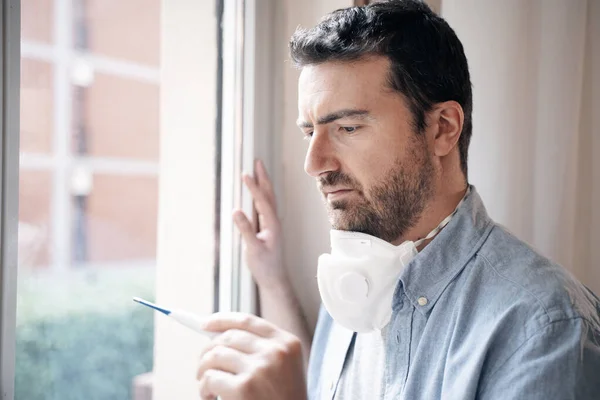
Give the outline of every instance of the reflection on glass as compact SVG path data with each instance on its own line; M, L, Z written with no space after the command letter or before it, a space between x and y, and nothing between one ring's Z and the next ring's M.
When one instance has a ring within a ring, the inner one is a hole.
M134 396L134 378L152 370L153 315L132 302L132 296L140 296L153 301L157 219L160 0L23 0L22 5L21 151L19 209L19 275L17 321L16 400L113 400L146 399Z

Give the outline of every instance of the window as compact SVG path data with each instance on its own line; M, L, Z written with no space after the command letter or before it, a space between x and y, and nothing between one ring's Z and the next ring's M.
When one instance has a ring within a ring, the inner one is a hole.
M2 4L2 90L1 216L1 359L2 392L18 400L53 399L144 399L197 398L193 376L202 342L194 333L131 302L134 295L206 315L216 309L256 311L256 291L242 260L241 241L231 222L230 209L239 206L252 213L252 200L241 184L241 170L251 170L256 156L270 163L270 139L271 72L272 2L229 0L211 2L143 0L10 0Z
M160 29L161 0L138 0L123 2L112 0L26 0L21 3L20 160L19 171L18 266L15 383L15 399L130 399L133 377L153 370L153 315L130 301L134 294L154 300L156 271L159 158Z

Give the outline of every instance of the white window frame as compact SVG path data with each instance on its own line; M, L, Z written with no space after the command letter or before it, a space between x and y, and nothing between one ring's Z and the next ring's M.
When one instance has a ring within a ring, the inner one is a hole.
M0 7L0 108L1 133L0 150L0 394L4 400L14 400L16 306L17 278L17 256L19 169L20 75L20 0L4 0Z
M271 54L273 45L274 0L221 0L215 4L215 14L208 14L209 4L195 0L163 0L164 31L162 75L166 81L161 108L162 130L167 130L164 159L161 155L161 201L159 205L159 220L170 225L169 233L159 228L159 248L156 302L205 315L217 310L257 312L256 289L242 258L242 246L239 234L232 223L231 210L240 206L249 215L252 211L252 202L240 179L242 171L252 171L253 158L261 157L272 171L271 132L275 122L271 113L273 79ZM198 356L207 339L158 316L155 320L155 351L153 381L153 399L197 399L197 384L194 379ZM215 50L203 51L203 46L212 44L214 39L211 31L219 26L222 65L216 81L212 75ZM216 104L211 97L221 86L221 106L219 120L208 121ZM217 177L217 192L205 190ZM198 177L199 171L211 171L216 167L214 175ZM198 21L203 21L204 36L197 34ZM209 236L209 230L213 236L210 248L201 235ZM188 232L185 238L173 236L175 230ZM171 151L180 147L184 153L182 159ZM196 51L177 51L177 45L183 45ZM208 210L209 196L217 201ZM218 269L208 270L211 260ZM187 135L191 135L191 143L183 143ZM193 77L203 70L200 80ZM212 130L213 123L218 121L216 130ZM176 164L193 167L179 168Z
M269 171L274 171L274 118L273 114L274 72L273 64L275 2L271 0L224 0L223 21L223 82L221 166L221 198L218 305L214 307L220 311L238 311L252 313L258 313L257 290L243 257L243 244L239 234L232 221L231 213L234 208L241 208L249 217L254 213L251 195L241 182L242 172L253 172L255 158L261 158Z

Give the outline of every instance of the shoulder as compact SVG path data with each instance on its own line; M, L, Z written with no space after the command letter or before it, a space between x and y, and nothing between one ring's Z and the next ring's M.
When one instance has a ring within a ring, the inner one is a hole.
M469 343L474 347L481 346L485 361L483 385L488 390L502 389L507 394L517 381L524 383L519 389L523 393L534 393L538 384L554 387L551 382L581 383L581 387L597 389L589 374L600 366L600 300L563 267L543 256L528 244L517 238L501 226L495 225L489 235L456 282L454 289L460 301L456 312L459 323L474 327Z
M483 278L489 280L488 295L491 301L499 301L507 307L515 307L541 327L558 321L577 318L587 321L597 329L600 329L600 304L598 298L564 268L543 256L526 243L517 238L500 225L496 225L475 257L477 268L471 269L471 273L482 274Z

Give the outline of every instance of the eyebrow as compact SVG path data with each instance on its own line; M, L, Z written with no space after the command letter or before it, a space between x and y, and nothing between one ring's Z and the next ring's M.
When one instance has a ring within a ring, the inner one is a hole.
M367 110L355 109L344 109L331 113L319 118L317 121L317 125L322 125L330 123L335 121L339 119L350 117L356 117L360 119L370 119L369 113ZM303 128L313 128L313 124L309 122L299 120L297 123L298 127Z

